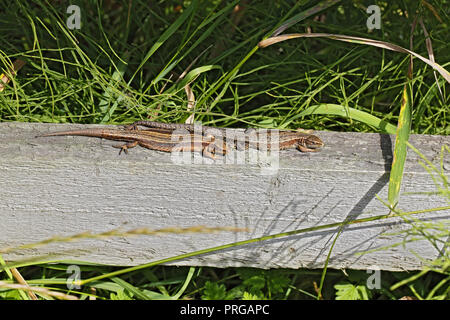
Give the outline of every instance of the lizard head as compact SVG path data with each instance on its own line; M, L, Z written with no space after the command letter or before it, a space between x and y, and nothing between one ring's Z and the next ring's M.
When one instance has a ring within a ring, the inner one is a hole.
M323 147L324 145L323 141L318 137L313 135L309 135L305 140L306 147L313 149L317 149Z
M297 146L298 149L303 152L315 152L319 151L320 148L324 146L324 144L322 140L318 137L313 135L308 135L302 139L301 140Z

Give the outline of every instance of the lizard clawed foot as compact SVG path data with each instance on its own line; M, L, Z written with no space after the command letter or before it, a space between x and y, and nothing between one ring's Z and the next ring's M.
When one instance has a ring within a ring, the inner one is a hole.
M301 145L298 145L297 148L299 150L302 152L317 152L321 150L319 149L315 149L309 148L305 146Z
M113 145L114 148L120 148L119 155L123 152L122 151L126 154L128 154L128 149L135 147L138 145L138 141L134 141L134 142L127 143L122 145Z

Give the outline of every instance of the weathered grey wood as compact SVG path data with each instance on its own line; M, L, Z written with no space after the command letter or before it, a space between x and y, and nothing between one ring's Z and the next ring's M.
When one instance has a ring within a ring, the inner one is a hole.
M134 265L249 238L341 221L349 217L360 218L387 213L386 209L375 197L387 198L388 170L392 156L393 139L389 135L325 132L317 132L327 145L320 153L301 153L295 150L282 151L279 161L279 170L266 175L257 164L225 164L221 163L189 164L174 164L170 154L139 148L131 149L129 155L118 155L118 150L110 147L114 142L94 138L72 137L34 138L39 133L84 127L71 125L0 123L0 248L30 243L58 235L65 236L87 231L99 232L120 228L127 230L139 227L156 228L193 226L197 225L247 227L252 231L245 233L231 233L146 236L59 243L28 250L14 251L4 255L5 259L13 261L52 254L52 258L78 260L117 265ZM401 241L401 235L391 235L410 227L397 218L346 227L335 244L329 267L363 269L376 267L386 270L418 269L424 264L409 251L413 250L426 259L434 259L440 253L425 241L363 255L354 254ZM178 265L236 266L310 268L322 268L337 229L308 233L240 247L177 262ZM418 156L409 151L402 192L423 192L436 190L431 178L418 162ZM437 196L420 194L402 195L399 208L406 211L446 206L445 200ZM448 137L414 135L410 141L437 165L441 146L450 142ZM450 211L415 216L440 221L450 218ZM445 162L446 174L450 167L448 156Z

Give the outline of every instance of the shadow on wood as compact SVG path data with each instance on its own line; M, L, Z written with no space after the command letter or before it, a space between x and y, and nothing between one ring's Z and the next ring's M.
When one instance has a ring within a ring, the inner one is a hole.
M159 236L117 237L104 240L85 239L80 241L55 243L29 250L13 251L4 255L5 260L14 261L48 255L53 259L78 260L117 265L136 265L193 251L261 236L353 219L386 214L388 209L374 197L387 198L388 172L392 158L393 138L387 135L351 133L317 132L325 143L324 149L317 153L302 153L295 150L281 151L277 170L264 171L263 163L227 163L223 161L183 164L174 163L171 154L139 148L131 149L129 155L118 155L118 150L110 147L114 142L94 138L72 137L34 138L38 133L79 128L84 126L45 124L1 123L0 196L0 248L36 242L58 235L67 236L87 231L95 233L119 228L126 230L142 227L156 229L170 227L185 227L198 225L248 228L251 232L206 234L171 234ZM437 257L440 253L426 241L413 242L406 245L362 255L355 254L401 242L404 236L398 233L411 227L397 218L345 227L332 252L329 267L363 269L376 267L383 270L411 270L421 268L423 264L410 250L429 260ZM335 228L251 244L174 262L178 265L239 266L266 268L322 268L337 231ZM403 185L399 208L404 211L418 210L448 205L440 196L423 193L436 191L433 180L418 162L418 156L409 151ZM438 165L441 145L449 144L449 137L412 135L410 141L429 159ZM436 212L414 216L421 219L449 219L450 212ZM450 167L446 158L446 168Z

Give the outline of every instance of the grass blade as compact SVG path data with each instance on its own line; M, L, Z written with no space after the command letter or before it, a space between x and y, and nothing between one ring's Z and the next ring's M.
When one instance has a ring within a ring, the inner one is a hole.
M345 225L341 225L339 228L335 237L328 252L324 267L323 268L321 276L320 283L318 290L317 300L323 300L323 298L322 291L328 267L328 263L329 263L332 251L337 241L338 237L339 237L343 230Z
M434 54L431 39L425 26L422 19L420 17L419 22L422 28L425 38L426 46L430 61L435 62ZM437 87L443 102L445 102L445 99L437 77L436 71L433 71Z
M194 0L191 4L180 16L159 38L156 42L150 49L145 57L142 61L129 81L130 84L138 72L152 55L161 47L163 43L171 37L192 13L197 5L198 0Z
M122 80L126 70L127 64L120 61L116 71L113 73L111 81L108 86L103 93L101 99L99 103L99 108L101 112L104 116L100 123L107 123L111 117L118 105L123 99L123 97L119 96L111 107L109 107L109 102L113 100L114 96L114 86L119 84L118 83ZM115 90L117 91L120 89L118 88Z
M188 274L182 286L177 293L173 296L172 295L172 299L177 300L178 300L187 288L190 282L191 281L195 271L195 267L190 267Z
M391 134L395 134L396 130L396 127L388 122L370 114L369 113L352 108L334 104L321 104L319 105L311 106L299 114L292 117L289 121L293 121L301 117L309 115L318 114L335 115L354 120L359 121L376 128L381 131Z
M393 159L389 182L388 198L391 208L395 208L398 202L406 157L407 153L407 143L409 138L411 125L412 103L412 84L409 83L404 86L402 101L398 123Z
M407 77L408 79L408 83L404 85L396 135L396 138L393 159L389 180L388 199L391 211L397 206L399 200L401 185L407 153L407 146L411 129L413 94L412 82L413 76L413 56L410 54L410 59ZM413 48L413 38L414 32L417 22L417 15L412 24L410 40L410 48Z
M310 33L306 34L287 34L269 38L264 40L260 41L258 45L261 48L263 48L282 41L298 38L310 38L323 37L335 40L354 43L369 45L398 52L405 53L412 55L418 58L432 67L436 70L450 83L450 73L440 65L414 52L397 45L390 43L382 41L372 39L357 37L343 35L322 33Z
M137 298L143 300L149 300L164 299L166 300L171 298L169 297L156 292L150 291L148 290L144 291L134 286L122 279L117 277L113 277L110 279L120 286L125 290L129 291L132 294Z
M310 16L314 15L323 10L341 1L339 0L327 0L320 3L315 6L303 11L284 22L283 24L272 33L271 37L277 36L290 27L295 24L305 19Z

